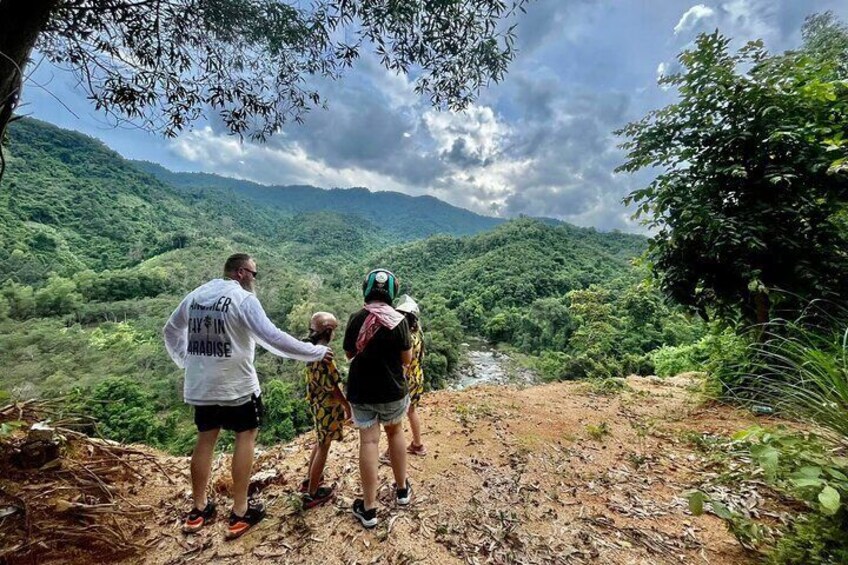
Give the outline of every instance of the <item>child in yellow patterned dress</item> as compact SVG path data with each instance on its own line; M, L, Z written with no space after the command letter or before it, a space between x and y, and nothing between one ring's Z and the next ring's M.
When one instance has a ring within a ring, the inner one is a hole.
M420 310L416 302L408 295L401 296L395 309L406 316L410 331L413 358L411 362L403 368L407 380L410 402L407 413L413 438L411 443L407 448L407 452L414 455L426 455L427 451L422 441L420 420L417 408L424 390L424 382L423 365L424 351L423 334L419 322Z
M307 398L313 418L316 434L316 442L310 458L308 478L301 484L305 508L311 508L329 501L333 496L333 488L322 486L324 469L332 441L342 440L344 422L351 417L350 406L341 389L340 375L334 361L325 362L318 361L307 364L306 373ZM333 314L325 312L316 312L310 320L310 332L307 340L315 344L329 344L339 323Z

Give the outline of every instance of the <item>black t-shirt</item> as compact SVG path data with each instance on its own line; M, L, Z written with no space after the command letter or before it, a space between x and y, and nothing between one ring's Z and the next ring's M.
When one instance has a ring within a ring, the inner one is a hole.
M378 330L363 351L355 356L350 365L347 387L347 398L351 403L360 404L386 403L401 400L408 392L401 359L401 352L411 348L411 339L407 321L404 320L392 330L382 327ZM362 309L349 317L343 345L346 352L356 353L356 341L362 326L369 313L366 309Z

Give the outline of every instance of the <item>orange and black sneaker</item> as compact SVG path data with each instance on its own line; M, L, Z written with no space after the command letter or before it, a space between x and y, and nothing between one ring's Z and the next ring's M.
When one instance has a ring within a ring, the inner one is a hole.
M243 516L238 516L233 512L230 513L228 529L225 535L225 540L232 540L237 538L246 533L252 527L259 523L265 517L266 513L264 506L261 502L255 501L249 501L248 508Z
M214 502L208 501L204 509L200 510L195 507L189 512L184 522L182 530L185 533L194 533L200 530L214 519L216 512L216 506Z

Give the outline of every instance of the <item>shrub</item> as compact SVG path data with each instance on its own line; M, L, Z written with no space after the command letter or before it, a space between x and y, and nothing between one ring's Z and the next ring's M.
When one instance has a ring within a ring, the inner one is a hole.
M796 564L815 565L839 565L848 563L848 546L845 541L845 533L848 529L848 525L844 516L836 520L819 514L813 514L799 517L790 526L786 533L778 542L768 558L768 562L774 565L792 565Z
M740 390L749 379L742 376L748 373L751 361L750 338L747 334L738 334L731 328L718 329L714 327L699 343L703 350L706 360L703 367L709 376L706 386L707 390L713 390L716 396L736 396Z
M56 276L51 276L45 286L36 291L34 297L36 313L40 316L59 316L71 313L78 309L84 300L77 290L76 284L72 280Z
M669 377L685 372L701 370L705 361L702 349L696 344L687 344L689 345L671 346L663 346L651 352L650 357L658 376Z
M746 447L753 461L763 470L766 480L779 490L804 503L811 510L788 529L769 557L769 562L777 564L817 564L836 565L848 562L848 538L844 535L848 527L848 459L834 455L833 444L810 435L805 436L790 434L780 430L770 430L754 427L733 437Z
M614 359L606 356L600 356L594 357L584 353L577 354L568 356L563 367L561 380L596 379L602 380L620 376L622 372L620 363Z
M549 382L554 381L566 380L568 376L566 372L570 359L568 355L562 352L556 351L543 351L541 355L534 361L533 367L543 381Z
M22 285L9 281L2 287L2 291L0 291L8 304L8 316L17 320L24 320L34 315L35 311L35 302L33 289L29 286Z
M656 374L656 367L650 354L638 355L640 354L626 353L622 360L622 365L623 373L628 375L633 374L644 376Z
M752 370L741 374L751 382L742 392L770 402L779 412L792 417L814 422L843 439L848 437L848 310L829 303L815 302L799 318L789 321L780 320L772 323L764 331L764 338L750 346Z
M145 343L155 343L159 341L153 336L140 331L132 324L128 322L122 322L116 323L106 322L95 328L89 335L89 345L98 349L108 349L115 348L127 350L136 347Z
M92 389L87 391L78 390L76 394L76 405L71 407L72 411L92 416L96 420L98 431L106 438L121 442L132 443L139 442L161 447L166 432L158 415L158 411L151 395L133 380L123 377L110 377L101 382Z
M654 365L657 375L667 377L690 371L706 371L715 379L721 389L732 388L738 377L740 371L749 355L748 347L749 341L743 336L737 335L732 328L715 325L711 328L710 332L694 343L685 345L660 347L649 354L650 360Z
M307 430L312 426L312 422L307 403L303 397L297 393L293 384L277 379L267 381L262 398L265 412L259 438L262 443L269 444L291 441L298 434Z

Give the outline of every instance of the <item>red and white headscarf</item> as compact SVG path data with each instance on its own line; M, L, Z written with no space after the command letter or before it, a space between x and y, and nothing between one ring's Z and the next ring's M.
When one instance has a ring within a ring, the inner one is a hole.
M398 312L390 305L381 301L374 301L363 306L369 313L364 322L359 332L356 342L356 354L361 353L381 327L385 327L390 330L394 329L399 324L404 320L404 315Z

